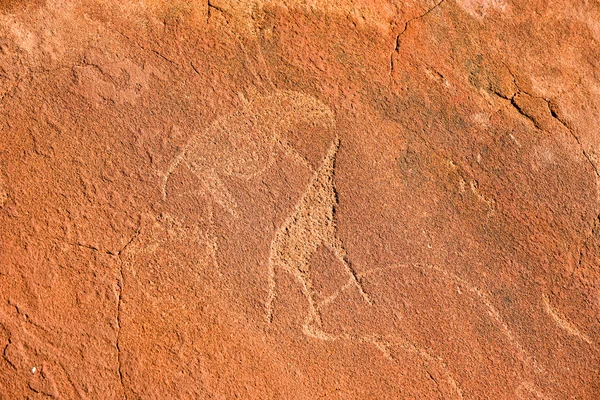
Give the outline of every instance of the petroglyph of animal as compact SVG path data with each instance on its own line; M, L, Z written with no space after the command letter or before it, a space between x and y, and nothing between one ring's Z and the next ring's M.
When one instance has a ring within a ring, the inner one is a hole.
M167 186L169 178L181 164L186 167L201 181L202 191L211 196L217 204L229 211L232 215L236 215L237 204L234 198L223 182L225 176L249 179L260 174L271 165L274 147L278 146L286 152L300 157L285 139L285 133L303 123L333 127L334 117L330 109L323 103L311 96L296 92L277 90L269 94L261 96L249 101L242 97L243 103L241 109L223 117L218 118L201 133L192 137L181 151L175 156L162 177L161 190L163 199L167 198Z
M537 360L530 355L520 343L486 293L465 279L439 266L424 264L414 264L408 265L398 264L367 270L357 274L359 280L375 273L396 269L415 268L419 270L432 272L445 281L453 284L471 294L471 298L482 305L487 311L488 316L497 324L498 328L505 336L513 348L518 359L522 364L537 372L544 372L545 368L538 364ZM398 335L390 335L384 338L369 336L351 336L347 334L340 334L334 335L324 332L319 332L319 336L323 339L336 340L351 340L357 342L370 342L387 358L396 361L390 354L389 350L393 347L399 347L405 351L411 352L420 356L424 363L432 365L439 369L441 374L445 379L450 389L459 400L463 398L462 390L450 373L444 360ZM517 389L517 395L524 389L542 399L548 399L535 383L528 381L524 381ZM348 282L330 296L322 301L316 306L320 309L331 303L345 291L352 287L352 280L348 280ZM587 337L581 337L578 331L574 332L572 327L570 332L587 342ZM543 297L545 305L549 308L547 297Z
M271 245L268 263L269 273L268 277L269 281L268 293L266 303L266 315L269 322L273 319L274 303L276 296L275 271L280 268L295 277L300 284L303 292L307 299L309 310L304 326L304 330L307 335L322 338L319 306L315 300L309 260L321 244L327 246L343 264L351 282L357 287L364 299L370 305L371 301L363 289L354 270L348 260L347 254L337 234L334 215L338 200L333 181L336 157L340 144L337 138L331 146L320 167L314 174L312 179L293 212L276 232Z
M547 295L543 294L542 299L545 311L554 321L559 327L569 334L576 337L589 345L595 347L593 342L591 338L582 332L576 327L571 323L557 310L552 306L549 299Z
M463 393L459 383L454 378L446 362L430 350L422 348L399 335L376 336L326 332L321 321L322 310L346 290L355 287L367 303L373 304L361 284L361 279L377 270L371 270L359 274L353 269L345 249L337 234L335 215L338 199L334 184L335 163L341 142L336 138L291 214L276 231L271 244L268 260L268 290L265 306L266 319L269 323L273 322L277 292L276 272L283 271L294 277L299 284L309 308L303 324L303 333L309 337L324 341L346 341L371 345L385 357L395 363L401 363L390 351L396 349L417 355L423 362L424 368L432 375L440 376L445 393L453 398L462 399ZM256 83L271 92L245 102L239 110L215 120L201 133L193 137L174 158L163 175L161 189L163 198L167 198L168 180L181 164L186 167L201 181L201 190L208 194L219 205L235 216L238 208L236 201L225 185L223 177L250 179L259 175L271 166L276 148L310 166L285 139L285 133L303 123L334 127L334 116L330 109L314 97L294 92L277 90L271 81L267 64L263 56L257 34L252 26L244 28L246 20L240 21L225 7L212 7L213 11L224 13L233 25L248 35L239 35L232 29L231 35L241 48L250 73L254 76ZM327 246L343 264L348 275L348 281L329 297L318 301L314 291L311 273L310 259L320 246ZM480 301L514 347L519 360L537 370L542 369L520 344L485 293L461 278L441 268L430 266L415 266L433 270L442 278L466 289L473 294L473 298ZM519 389L542 395L533 382L527 382ZM250 45L254 48L252 58L247 50ZM477 187L472 183L472 191L477 194ZM256 43L246 43L245 36ZM253 64L253 58L258 61L257 68Z

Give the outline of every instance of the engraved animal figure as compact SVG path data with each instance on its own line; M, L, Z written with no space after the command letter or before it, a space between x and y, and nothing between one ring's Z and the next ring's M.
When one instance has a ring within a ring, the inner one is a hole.
M321 165L315 172L306 190L298 202L294 211L277 230L271 245L268 263L269 272L268 279L269 289L266 302L266 316L268 321L272 322L274 302L276 295L275 270L280 268L297 279L308 302L309 311L304 326L304 331L307 335L319 338L323 338L324 333L317 328L321 325L319 306L315 300L309 260L321 244L327 246L344 265L350 280L358 289L365 300L370 304L371 300L363 289L354 270L348 260L347 254L338 236L335 221L335 208L338 202L333 180L336 157L340 143L336 137Z
M308 302L309 310L303 325L303 333L316 339L330 341L343 340L359 343L370 343L387 358L398 363L389 353L389 347L399 346L406 351L416 353L425 363L437 366L444 380L448 382L450 390L459 400L463 398L460 388L448 371L443 360L401 338L393 337L388 340L370 336L355 336L347 334L332 334L322 330L321 308L325 307L346 289L356 286L366 301L371 304L369 296L365 293L355 272L350 265L346 252L337 235L334 214L338 200L333 181L336 157L341 142L336 138L298 203L294 211L277 231L272 242L268 262L268 292L265 306L267 321L272 323L276 293L275 271L280 268L297 279ZM291 99L289 112L282 114L294 117L292 110L296 109L295 115L296 123L306 121L334 126L333 114L317 100L296 93L277 91L270 78L269 70L253 27L236 19L220 7L214 9L228 15L229 20L244 31L249 30L249 36L255 40L255 51L262 74L253 66L243 40L232 29L231 34L240 46L247 62L249 70L258 83L262 83L275 92L272 99L268 96L256 103L248 104L246 108L222 123L236 126L234 121L251 120L253 112L262 112L270 110L269 103L279 103L278 99ZM309 259L321 244L329 247L344 265L349 277L348 282L335 293L317 303L313 294L313 283L310 273ZM294 124L289 124L285 127L275 128L274 132L255 135L263 138L267 148L277 145L286 153L312 169L309 164L283 139L282 132ZM182 161L187 164L194 146L198 146L201 140L193 138L183 151L174 159L163 181L163 195L166 199L166 184L169 176ZM219 137L214 131L225 130L217 126L221 123L217 121L207 131L206 137ZM214 198L220 205L227 205L231 195L223 195ZM224 188L215 178L217 172L211 169L212 181ZM248 129L243 125L238 125L237 129ZM282 120L271 121L281 124ZM299 108L294 103L304 105ZM268 160L265 169L271 164Z
M559 327L569 334L576 337L591 346L595 348L593 341L590 337L583 333L576 327L571 323L557 310L552 306L548 297L545 293L542 296L542 301L546 312L554 321Z
M400 362L390 354L391 348L397 347L407 352L417 354L423 361L423 366L430 374L434 373L441 378L447 393L457 399L463 399L462 390L449 371L445 361L439 357L399 336L378 337L371 335L355 335L347 333L332 333L322 330L321 310L332 302L344 291L354 286L358 289L366 302L372 304L371 299L363 289L359 278L373 271L357 274L349 263L347 254L338 236L335 221L335 208L338 202L333 180L334 176L336 157L340 144L337 138L330 148L319 169L315 171L310 183L292 213L276 232L272 242L268 261L269 271L269 288L266 304L267 321L272 323L276 294L275 269L281 269L293 276L299 283L308 303L308 312L303 325L303 334L324 341L347 341L371 344L387 358L394 363ZM319 302L315 299L311 275L310 258L321 245L326 245L343 264L348 274L348 281L335 293Z
M335 161L341 142L336 138L297 204L294 210L276 231L272 241L268 261L268 292L265 304L267 322L273 322L274 304L277 298L276 271L283 270L297 280L308 303L308 311L303 326L303 334L322 341L347 341L372 345L385 357L395 363L401 362L389 352L394 348L415 354L423 360L423 366L432 376L437 375L444 383L446 394L457 399L463 399L462 389L451 373L446 362L430 350L418 346L401 335L387 335L383 337L367 334L334 333L323 331L320 313L342 293L355 286L367 303L373 304L361 284L361 280L376 270L370 270L358 275L353 268L343 245L337 234L335 215L338 199L334 184ZM321 124L331 128L334 124L334 114L322 103L313 97L294 92L277 90L271 79L254 27L240 21L222 7L212 7L212 11L218 11L227 16L227 20L256 42L252 45L259 66L254 68L245 40L232 29L231 34L242 50L250 73L254 76L256 84L272 92L243 103L241 110L215 120L205 131L193 137L172 161L163 177L161 189L163 198L167 198L167 185L169 177L180 165L187 166L202 183L202 190L211 196L217 204L235 215L237 207L235 200L223 182L224 177L247 179L257 176L271 166L275 148L279 147L283 152L312 168L285 140L285 132L303 123ZM333 294L319 301L315 298L310 263L311 257L324 244L344 264L349 280ZM478 296L516 348L518 356L525 362L536 363L522 348L483 293L466 282L444 270L433 267L442 277L466 286ZM537 390L533 383L526 382L530 391Z
M397 269L415 268L422 271L430 271L434 273L440 278L471 294L472 298L480 303L487 311L488 316L497 324L499 329L506 337L514 349L517 357L521 363L538 373L544 373L546 369L531 356L521 344L487 294L467 280L451 272L447 269L438 266L425 264L393 264L383 267L370 269L357 274L359 281L375 273ZM440 376L446 381L446 385L450 392L458 399L463 399L463 394L459 384L450 373L447 363L440 357L429 350L420 347L400 335L387 335L383 337L352 335L342 333L336 335L320 331L320 338L328 340L348 340L373 344L388 359L397 362L396 358L391 356L390 349L395 347L419 355L424 362L429 373L428 364L439 370ZM522 399L524 390L541 399L549 399L533 381L523 380L515 393ZM352 280L348 280L340 289L318 304L319 309L323 308L332 303L344 292L353 286ZM547 303L547 299L544 295L544 302Z
M240 109L228 115L216 119L203 132L192 137L180 152L173 159L162 177L161 190L163 199L168 198L167 186L170 176L182 165L188 168L201 181L201 191L211 196L215 202L235 216L238 207L234 198L223 182L223 177L235 177L243 179L250 179L260 174L271 165L274 146L278 146L288 153L301 158L284 138L286 132L303 123L327 126L333 126L333 114L327 106L311 96L291 91L277 90L269 94L260 96L255 99L247 101L241 96L243 104Z

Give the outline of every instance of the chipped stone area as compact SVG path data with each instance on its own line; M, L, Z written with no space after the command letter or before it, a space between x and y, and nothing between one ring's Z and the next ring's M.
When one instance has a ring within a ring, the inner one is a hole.
M0 1L0 399L532 399L596 399L600 390L600 89L600 8L592 2L491 0L334 0L170 1L52 0Z

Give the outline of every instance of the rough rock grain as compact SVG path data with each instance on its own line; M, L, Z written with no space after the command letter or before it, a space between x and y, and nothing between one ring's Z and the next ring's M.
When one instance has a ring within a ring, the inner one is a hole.
M597 1L449 0L246 0L120 0L0 0L0 399L321 399L599 399L600 383L600 6Z

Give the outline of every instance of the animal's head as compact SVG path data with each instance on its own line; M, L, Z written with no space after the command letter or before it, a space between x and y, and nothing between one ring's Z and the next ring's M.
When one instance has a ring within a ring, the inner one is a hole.
M331 129L335 124L334 114L324 103L309 95L291 91L276 91L264 95L259 95L245 102L241 108L234 112L218 118L209 125L206 129L190 139L189 143L181 153L175 157L163 177L162 188L163 198L166 198L168 178L182 163L189 166L200 179L221 186L221 191L226 190L220 179L221 176L231 176L244 179L248 179L261 174L271 165L276 145L281 145L287 134L307 124L325 129ZM234 198L230 195L226 195L230 199L226 202L231 204Z
M218 174L247 178L258 175L268 167L276 144L281 140L285 140L286 134L306 124L321 126L325 129L331 129L335 123L333 112L323 103L312 96L290 91L276 91L265 96L260 96L247 102L245 106L233 113L215 120L198 138L197 143L187 156L188 162L204 162L207 168L213 168Z

